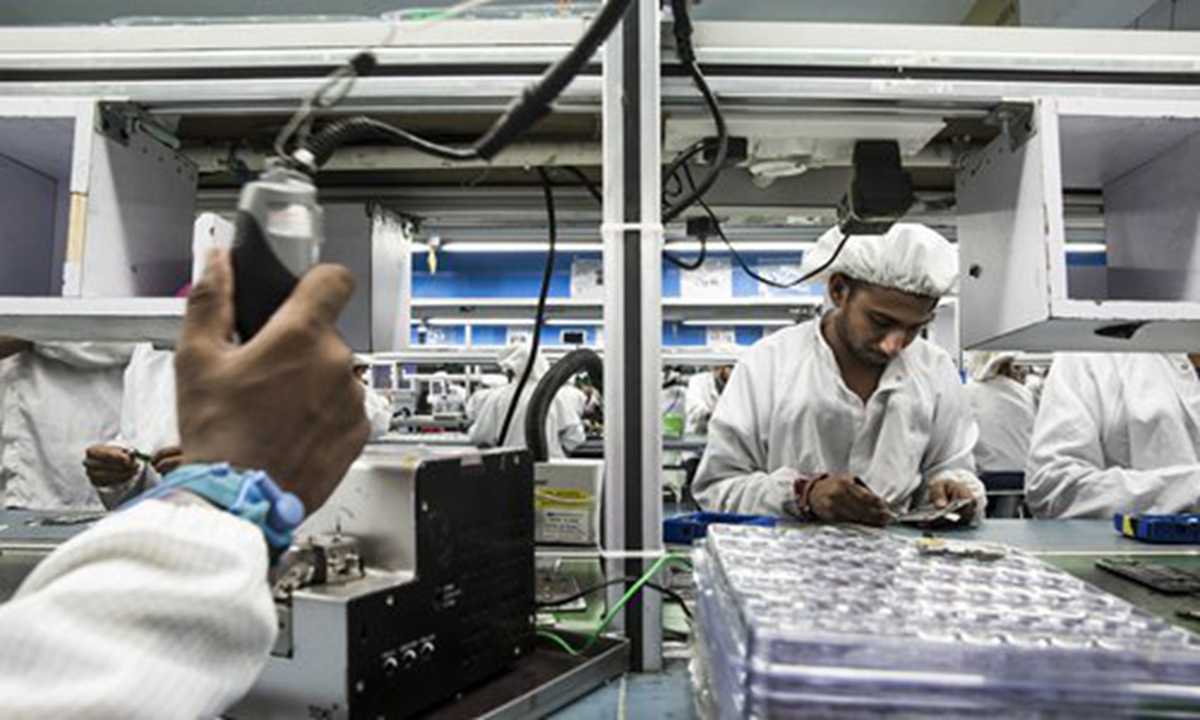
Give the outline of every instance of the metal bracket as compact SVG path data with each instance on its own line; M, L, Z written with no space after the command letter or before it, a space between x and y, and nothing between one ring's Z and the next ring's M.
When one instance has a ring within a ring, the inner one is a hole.
M987 124L999 127L1002 135L1007 137L1009 141L1009 150L1014 151L1022 147L1035 132L1033 125L1033 105L1026 103L1001 103L992 110L983 122Z
M97 119L98 124L97 131L112 140L126 147L135 134L144 133L164 145L178 151L182 144L172 129L164 125L159 119L152 116L139 106L129 103L104 102L99 104Z

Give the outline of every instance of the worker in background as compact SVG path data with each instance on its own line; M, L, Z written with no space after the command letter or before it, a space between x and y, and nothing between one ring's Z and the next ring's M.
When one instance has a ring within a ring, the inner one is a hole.
M468 431L470 443L480 447L527 447L525 439L525 422L527 407L538 382L550 367L541 353L531 359L529 344L515 343L504 347L499 351L498 362L510 381L506 385L485 391L481 398L475 403L475 418ZM556 395L550 406L545 425L548 452L551 458L563 458L585 441L585 436L581 417L574 413L561 395ZM509 407L516 392L516 386L526 366L532 359L533 364L528 381L520 398L505 437L500 436Z
M978 473L1007 472L1023 472L1028 458L1030 439L1037 409L1033 393L1024 383L1026 373L1016 366L1017 352L978 352L973 354L968 362L971 377L965 389L979 432L979 437L974 450L975 463Z
M468 426L476 422L483 403L491 391L507 385L509 381L506 375L490 373L481 375L479 379L480 387L470 394L464 405L464 417Z
M117 434L120 417L122 377L134 349L132 344L100 343L22 343L8 339L9 349L21 348L5 362L7 379L0 424L2 453L0 460L0 487L4 488L5 506L32 509L103 509L103 505L80 463L88 443L99 437L111 437Z
M115 507L126 498L158 483L159 479L180 465L182 459L175 408L174 352L156 349L148 343L136 345L124 374L119 428L115 438L108 443L88 446L83 463L89 479L107 508Z
M574 382L569 382L563 385L558 394L562 397L567 407L573 415L579 417L581 423L589 401L588 395Z
M127 499L157 485L165 475L179 466L182 460L175 403L175 380L174 353L143 343L136 346L124 374L119 428L112 440L87 447L83 463L88 478L106 508L115 508ZM364 393L364 407L371 429L371 440L377 440L389 430L391 415L390 402L379 392L367 387ZM354 366L355 376L366 386L365 370L366 364L356 359Z
M365 389L364 396L364 408L370 427L369 440L374 441L379 440L390 431L393 413L392 400L383 392L372 387L368 372L370 364L359 358L355 359L355 374Z
M171 492L114 513L57 549L28 576L12 600L0 608L0 692L4 716L32 720L73 717L139 719L216 717L245 694L264 667L277 630L274 605L267 581L268 553L264 533L252 515L239 515L194 493L196 485L185 482ZM281 489L297 495L310 515L324 503L361 449L368 433L361 386L351 371L351 354L334 328L335 321L353 291L353 281L345 270L321 265L310 270L266 328L244 347L233 346L232 274L227 252L211 256L205 274L190 296L177 355L179 430L187 463L170 480L232 484L252 482L250 470L264 470ZM229 463L233 471L205 463Z
M686 395L686 435L702 435L707 434L709 422L718 400L725 388L733 369L733 365L727 364L716 366L705 372L694 374L688 381ZM736 358L739 353L738 348L720 347L713 350L723 355L731 354Z
M1114 513L1200 513L1200 378L1200 354L1113 353L1109 354L1058 354L1051 367L1034 427L1026 478L1026 501L1035 516L1067 518L1089 517L1110 519Z
M939 298L953 290L957 277L957 252L941 235L920 224L897 224L885 235L844 237L836 228L825 233L804 259L803 273L824 266L842 248L824 272L831 309L820 318L782 330L756 343L743 354L718 402L709 427L707 448L694 484L694 495L706 510L801 517L805 519L886 524L895 513L923 506L945 507L954 500L967 503L961 519L983 514L984 488L975 475L972 453L978 434L953 363L945 351L919 338L919 333L933 318Z

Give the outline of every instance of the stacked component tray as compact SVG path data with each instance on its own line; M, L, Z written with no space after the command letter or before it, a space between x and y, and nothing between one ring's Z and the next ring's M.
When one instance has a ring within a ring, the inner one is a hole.
M703 713L724 718L851 717L1178 717L1200 715L1200 638L1024 554L1012 552L998 559L922 554L918 541L852 528L828 527L776 528L713 526L695 561L699 598L698 648L694 668Z

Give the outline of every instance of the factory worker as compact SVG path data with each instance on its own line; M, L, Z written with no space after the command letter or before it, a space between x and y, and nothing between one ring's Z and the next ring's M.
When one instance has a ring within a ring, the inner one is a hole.
M974 452L977 472L1023 472L1027 461L1036 408L1033 392L1024 384L1024 373L1014 365L1018 353L1008 352L979 352L973 354L968 363L971 377L965 389L980 434Z
M108 516L49 555L26 579L12 600L0 607L0 694L4 699L0 716L32 720L84 717L102 719L212 718L220 715L250 688L265 665L277 631L275 610L267 580L268 551L260 526L182 488ZM189 461L265 470L283 490L296 494L310 515L321 506L359 453L368 433L361 388L350 370L350 356L333 323L353 291L353 282L344 270L322 265L310 270L266 328L242 348L229 343L233 325L232 276L227 254L215 255L190 298L178 351L178 405L182 446ZM191 465L186 471L218 478L209 466Z
M495 389L507 385L509 381L506 375L496 374L485 374L480 377L480 388L470 394L464 406L464 415L468 425L473 424L478 417L479 411L489 393Z
M150 343L136 345L124 374L119 429L114 438L104 443L88 446L83 462L88 479L94 486L105 507L114 508L130 497L158 484L162 477L179 466L182 461L175 401L174 352L154 348ZM364 394L364 407L374 441L387 433L390 423L390 402L380 393L367 387ZM365 365L355 362L355 374L365 384L360 370Z
M569 411L582 422L582 418L586 410L588 402L588 395L574 383L570 382L562 386L558 394L562 397Z
M88 478L95 487L106 507L112 508L128 497L138 493L157 483L161 477L177 467L182 460L175 406L174 352L156 349L146 342L136 345L124 374L119 428L115 439L108 443L88 446L83 463Z
M733 365L727 364L713 367L708 371L693 375L688 381L686 395L686 433L690 435L706 434L709 422L716 404L728 381L733 369ZM740 347L724 345L713 349L723 355L731 355L736 359L740 354Z
M369 372L369 364L364 359L356 358L354 368L356 376L365 389L364 398L364 409L371 429L369 437L371 441L379 440L390 431L393 413L392 402L387 394L372 387L370 381Z
M0 466L0 485L5 487L5 506L32 509L104 509L98 493L91 485L80 462L88 444L98 437L112 437L117 433L120 417L123 374L133 352L133 344L90 343L37 343L9 359L8 382L4 396Z
M525 448L525 421L527 407L538 382L550 368L541 353L532 358L533 366L525 388L519 400L506 436L502 440L500 436L507 412L526 364L531 361L529 344L515 343L504 347L498 354L498 363L509 378L509 384L486 391L477 404L476 416L469 429L469 442L480 447L514 447ZM572 412L567 403L560 395L556 395L550 405L545 424L549 457L562 458L586 440L581 418Z
M804 259L803 273L821 268L841 245L842 250L824 272L831 309L820 318L782 330L756 343L743 354L718 402L709 426L708 444L692 490L700 504L708 510L885 524L893 513L930 505L941 507L959 499L969 503L961 517L982 516L985 489L975 475L972 451L978 434L953 363L946 352L917 336L933 318L938 299L952 290L957 278L957 252L939 233L919 224L897 224L884 236L855 236L845 240L836 228L825 233Z
M1200 513L1200 381L1197 376L1200 354L1108 353L1105 354L1057 354L1046 382L1033 433L1026 477L1026 501L1036 516L1072 518L1087 517L1111 519L1113 513Z

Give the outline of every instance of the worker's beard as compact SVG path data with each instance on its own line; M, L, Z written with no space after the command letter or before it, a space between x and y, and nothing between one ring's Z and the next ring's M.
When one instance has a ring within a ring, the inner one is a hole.
M872 350L864 344L858 342L854 337L853 329L849 319L849 310L844 306L834 313L833 322L834 327L843 345L857 361L868 366L883 368L892 360L885 354Z

